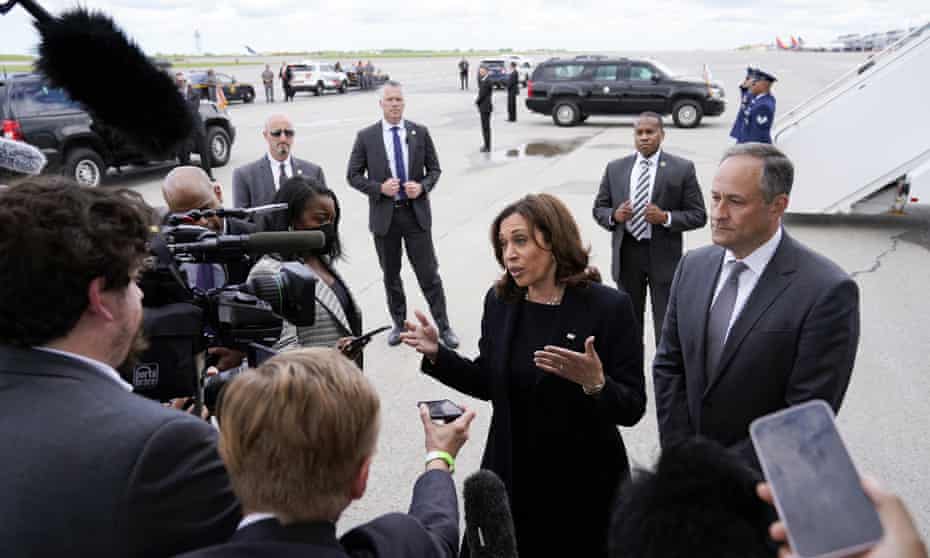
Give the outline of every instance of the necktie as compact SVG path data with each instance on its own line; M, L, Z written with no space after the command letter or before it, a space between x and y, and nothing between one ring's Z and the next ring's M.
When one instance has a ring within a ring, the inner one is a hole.
M706 343L706 371L708 385L713 382L719 371L719 363L728 333L729 326L738 292L740 275L748 268L745 263L737 261L732 263L729 275L724 285L718 294L709 313Z
M631 230L633 235L636 240L642 240L649 224L645 221L645 212L649 199L650 161L642 158L640 174L634 194L633 199L633 213L631 221Z
M281 162L280 165L279 173L278 190L282 187L288 178L286 171L286 167L284 162Z
M391 129L393 136L394 158L396 170L396 178L399 180L401 187L397 195L397 200L403 200L408 198L403 187L407 180L406 171L406 163L404 159L402 146L399 134L399 126L392 126Z
M195 283L196 286L203 291L209 291L215 287L214 273L213 264L207 263L197 264L197 275Z

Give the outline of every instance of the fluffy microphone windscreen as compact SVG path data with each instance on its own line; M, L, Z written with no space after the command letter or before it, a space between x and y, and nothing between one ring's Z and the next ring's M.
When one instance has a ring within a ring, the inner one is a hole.
M169 156L190 136L193 128L192 117L169 75L157 68L134 42L105 14L76 8L48 21L36 21L35 25L42 37L36 67L55 86L64 88L71 98L83 104L89 112L105 124L115 129L137 148L154 157Z
M466 531L465 537L471 558L517 558L517 552L514 525L507 492L502 480L492 471L483 469L474 473L464 481L463 491Z

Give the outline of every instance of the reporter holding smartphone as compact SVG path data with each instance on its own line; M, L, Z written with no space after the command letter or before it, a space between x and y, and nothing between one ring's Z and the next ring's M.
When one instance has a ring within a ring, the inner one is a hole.
M529 195L503 209L491 226L491 242L496 258L506 272L486 294L478 356L471 360L438 343L438 332L419 311L419 324L408 324L402 341L424 355L422 370L443 383L473 397L492 402L494 411L481 467L492 470L505 482L511 501L520 556L606 556L607 530L614 494L621 481L629 476L629 463L617 426L634 426L643 416L646 404L642 341L629 296L599 283L596 272L588 267L588 252L583 246L576 222L564 204L552 195Z
M278 275L283 261L301 261L318 279L316 287L316 318L312 326L299 327L285 320L281 336L273 348L280 351L301 347L345 347L356 337L362 335L362 319L361 312L348 287L334 267L335 262L342 258L342 249L338 230L341 214L339 203L335 193L315 178L307 176L296 176L285 181L274 197L272 203L288 203L287 212L278 212L266 221L263 228L270 231L320 231L326 236L326 244L322 251L300 254L288 254L266 255L252 267L249 277ZM361 350L351 355L361 367Z

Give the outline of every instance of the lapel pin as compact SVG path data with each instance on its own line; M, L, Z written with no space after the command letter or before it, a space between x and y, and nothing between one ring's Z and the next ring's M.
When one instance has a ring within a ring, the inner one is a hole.
M302 169L297 169L297 174L300 175L302 174Z
M574 341L576 339L576 335L573 333L570 332L566 334L566 339L570 341Z
M415 130L411 130L411 135L414 136L416 135L416 131Z
M660 167L664 167L666 166L666 162L665 161L661 161L660 163Z

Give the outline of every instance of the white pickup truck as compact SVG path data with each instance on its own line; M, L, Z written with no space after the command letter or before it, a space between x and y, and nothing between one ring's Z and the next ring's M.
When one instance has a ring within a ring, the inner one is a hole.
M345 93L348 86L348 78L344 72L336 71L333 64L322 62L304 61L299 64L290 66L292 73L291 86L295 92L304 91L311 91L317 96L322 95L325 90L336 90L340 93Z

